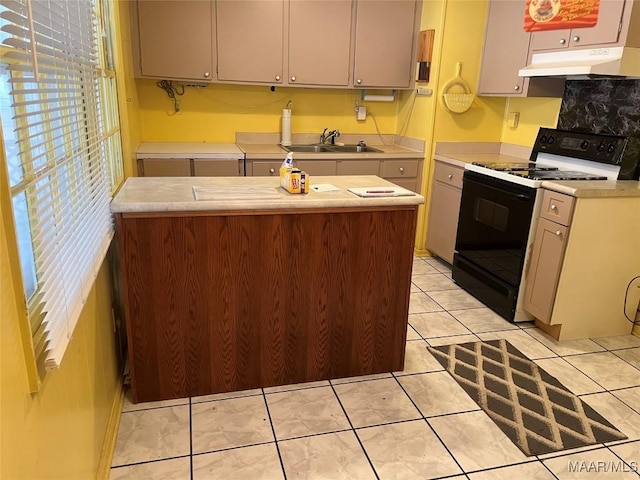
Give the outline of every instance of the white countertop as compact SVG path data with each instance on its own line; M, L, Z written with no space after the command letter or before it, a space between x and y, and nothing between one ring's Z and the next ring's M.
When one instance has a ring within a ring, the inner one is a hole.
M338 192L319 193L312 190L307 194L291 194L280 187L279 177L129 177L111 203L111 211L115 213L140 212L217 211L306 209L320 209L413 206L424 203L424 197L417 194L413 196L362 198L346 190L352 187L393 187L397 185L375 176L310 176L310 185L331 184L339 188ZM214 200L194 200L194 188L215 193L218 186L224 193ZM252 190L257 191L256 195L244 195ZM227 193L234 190L235 186L238 191L236 195ZM259 191L269 192L261 197Z
M173 158L186 158L219 159L237 158L240 159L244 157L244 152L234 143L208 143L204 142L200 143L160 142L142 142L137 150L136 155L137 159L156 158L160 159Z

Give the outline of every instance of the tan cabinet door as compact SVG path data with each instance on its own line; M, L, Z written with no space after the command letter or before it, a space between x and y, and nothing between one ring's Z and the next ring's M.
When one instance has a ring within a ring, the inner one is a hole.
M315 175L320 176L331 176L336 175L337 170L336 161L328 160L304 160L298 161L294 162L296 167L306 172L311 176Z
M380 169L378 160L342 160L337 162L337 175L379 175L379 171Z
M201 81L211 81L214 75L213 42L214 21L212 1L173 0L167 1L137 0L137 10L140 56L140 70L142 75L156 77L194 79Z
M216 0L217 34L218 80L223 81L277 83L283 83L283 44L284 2L280 0Z
M534 50L560 49L569 47L574 48L578 48L603 44L614 44L618 42L619 37L620 25L624 8L625 0L606 0L600 2L597 24L594 27L569 30L555 30L536 32L532 33L531 38L531 49Z
M247 164L247 174L254 176L279 176L279 169L282 163L283 162L257 161L253 161Z
M478 90L478 94L503 94L511 96L523 94L525 79L518 76L519 69L526 65L529 48L530 34L523 29L523 18L524 8L522 2L491 0L489 6L484 47ZM504 47L508 42L508 48Z
M145 159L142 161L143 165L143 172L145 177L163 177L186 176L191 176L191 159Z
M413 0L359 0L357 4L355 46L354 87L388 87L407 88L412 85L415 60L414 46L416 35L414 23L417 12L417 3Z
M526 275L526 282L524 308L542 322L549 324L550 323L566 245L566 236L568 232L568 228L540 217L537 227L528 271Z
M461 199L461 189L451 185L436 181L433 185L427 235L426 248L449 263L453 263L453 258L457 231L458 217Z
M244 172L243 171L242 160L234 159L193 159L194 176L215 176L219 177L232 176L242 176Z
M315 0L290 0L289 32L289 61L287 82L292 85L312 85L349 86L349 78L352 13L352 0L334 0L330 2Z

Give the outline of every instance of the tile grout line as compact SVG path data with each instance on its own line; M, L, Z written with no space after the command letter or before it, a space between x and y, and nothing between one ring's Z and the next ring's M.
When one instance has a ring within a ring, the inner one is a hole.
M433 433L438 440L443 446L460 470L466 477L466 471L455 457L446 444L438 434L430 423L412 398L401 383L396 375L392 373L392 377L394 378L396 382L417 410L428 427Z
M334 385L330 381L331 388L349 424L351 429L367 460L377 480L380 480L380 477L373 463L361 440L357 433L357 432L337 392Z
M272 419L267 400L266 395L262 387L262 397L264 402L268 417L274 440L275 445L282 471L284 480L287 480L287 475L279 445L278 439L276 435L275 428Z

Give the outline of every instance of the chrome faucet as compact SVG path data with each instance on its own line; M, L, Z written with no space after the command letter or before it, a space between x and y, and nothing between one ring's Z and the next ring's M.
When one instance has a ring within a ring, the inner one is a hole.
M320 136L320 143L322 144L326 144L330 139L331 143L331 144L335 144L335 139L340 136L340 134L339 130L331 130L327 133L328 128L326 126Z

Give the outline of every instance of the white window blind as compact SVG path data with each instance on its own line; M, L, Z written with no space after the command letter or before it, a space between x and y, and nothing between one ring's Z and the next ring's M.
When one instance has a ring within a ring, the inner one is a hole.
M59 367L75 326L113 235L113 226L109 206L112 188L122 177L120 138L116 105L115 78L109 60L108 22L103 22L103 15L109 15L107 1L101 10L99 0L1 0L0 5L0 22L2 34L2 117L4 142L18 247L36 359L48 369Z

